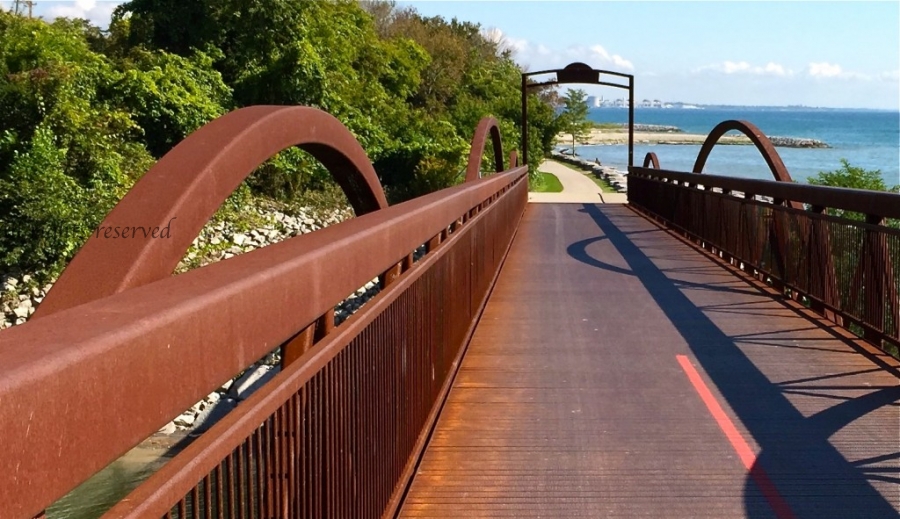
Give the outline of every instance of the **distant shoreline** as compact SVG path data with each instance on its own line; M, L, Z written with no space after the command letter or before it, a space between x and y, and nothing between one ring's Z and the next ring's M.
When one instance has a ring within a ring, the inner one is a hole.
M849 107L828 107L793 105L710 105L693 103L688 103L694 108L675 107L667 108L655 107L635 106L635 111L683 111L706 110L710 111L733 110L759 111L763 112L776 111L780 112L789 111L811 111L834 112L877 112L898 113L900 108L871 108ZM626 106L589 106L589 110L627 110Z
M634 143L639 144L680 145L702 145L708 136L701 134L684 133L674 130L661 132L657 131L634 131ZM593 128L586 139L576 141L576 145L622 145L628 143L628 134L626 129L601 129ZM769 137L774 145L779 147L802 148L829 148L830 146L822 141L813 139L790 137ZM751 145L752 141L744 135L724 135L718 140L718 144L727 145ZM557 135L555 143L559 146L572 146L572 134L561 133Z

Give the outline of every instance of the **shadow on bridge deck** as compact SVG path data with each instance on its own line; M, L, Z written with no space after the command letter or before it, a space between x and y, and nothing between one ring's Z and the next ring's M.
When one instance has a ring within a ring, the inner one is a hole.
M726 517L895 518L900 507L900 391L896 361L863 353L829 331L823 322L809 320L624 206L531 204L473 338L403 506L402 517L540 516L545 517Z

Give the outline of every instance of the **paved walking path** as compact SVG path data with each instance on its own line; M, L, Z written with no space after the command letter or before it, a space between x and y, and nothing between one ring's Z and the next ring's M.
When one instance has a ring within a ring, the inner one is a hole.
M602 192L599 186L590 179L587 174L563 164L553 161L545 161L539 166L539 170L554 174L559 179L563 186L563 191L559 193L529 193L527 201L535 203L627 203L627 197L625 193L616 193Z
M831 333L829 323L808 318L620 204L529 204L508 256L478 324L399 515L403 518L600 518L897 519L900 506L898 432L900 397L896 362L887 355L865 355Z

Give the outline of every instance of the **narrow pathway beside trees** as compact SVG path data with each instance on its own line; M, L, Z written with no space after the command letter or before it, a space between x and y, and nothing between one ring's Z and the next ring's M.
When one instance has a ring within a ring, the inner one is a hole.
M553 161L544 161L539 167L540 171L551 173L559 179L563 186L563 191L559 193L529 193L529 202L540 203L627 203L627 196L623 193L613 193L605 192L585 174L566 165Z

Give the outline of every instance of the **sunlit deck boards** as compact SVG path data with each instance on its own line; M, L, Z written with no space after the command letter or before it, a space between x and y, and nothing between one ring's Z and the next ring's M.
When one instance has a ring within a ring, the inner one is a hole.
M900 504L900 388L897 377L823 329L754 288L625 207L605 205L529 205L507 261L479 325L402 509L403 517L836 517L896 517ZM685 355L757 459L750 472L675 358Z

